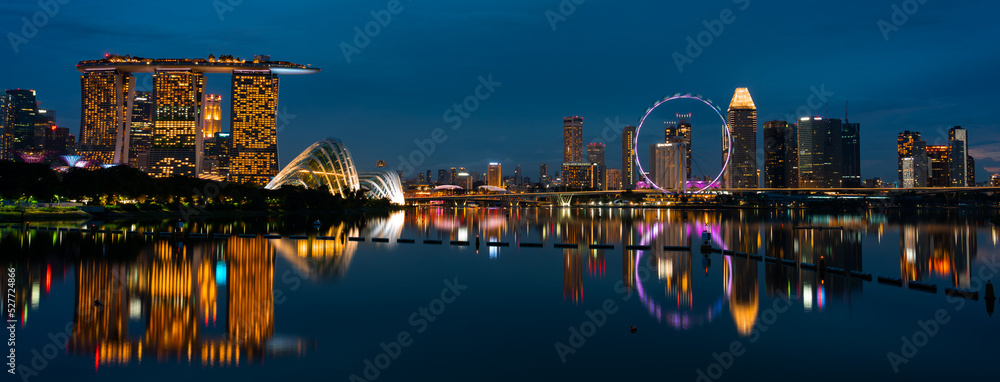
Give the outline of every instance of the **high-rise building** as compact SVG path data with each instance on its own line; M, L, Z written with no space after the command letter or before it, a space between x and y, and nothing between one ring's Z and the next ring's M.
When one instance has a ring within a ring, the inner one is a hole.
M278 172L278 157L276 120L278 93L278 76L269 70L234 70L232 76L232 92L231 131L233 138L233 150L230 169L230 177L234 182L266 185Z
M578 163L583 161L583 147L582 138L583 118L576 116L574 117L568 117L564 118L564 163Z
M606 168L605 163L605 145L602 143L598 143L590 143L587 147L587 162L593 164L597 164L596 175L597 185L594 187L600 190L606 190L605 177L605 172Z
M44 142L42 149L46 152L46 155L57 156L70 154L70 149L67 144L69 140L69 129L64 127L58 127L54 124L44 130L43 142Z
M622 170L618 169L606 169L606 176L605 183L607 186L607 190L623 190L622 177Z
M200 115L204 98L205 78L203 74L187 70L156 70L153 77L155 107L153 136L149 158L149 173L156 177L168 177L178 175L194 177L200 174L200 168L203 142L200 130L202 119ZM234 110L239 106L234 105Z
M433 183L432 178L432 174L431 170L426 170L426 180L429 184ZM384 165L383 167L385 167Z
M912 157L918 159L911 164L915 179L910 182L916 184L922 187L926 184L926 180L921 181L921 176L926 177L926 172L927 162L921 162L919 156L914 148L923 147L926 153L926 142L921 137L919 132L907 131L899 133L897 140L897 152L899 179L898 179L900 187L904 184L903 163L903 158Z
M561 169L562 184L566 187L573 190L586 190L595 189L597 185L596 179L597 169L597 164L585 163L563 163Z
M451 167L450 169L450 173L449 178L450 182L449 184L455 185L457 181L457 177L458 171L455 167Z
M968 162L967 167L968 174L967 186L972 187L977 186L976 179L975 159L970 155L966 157Z
M131 129L131 116L135 78L132 74L112 69L95 68L86 70L81 76L81 119L78 154L88 161L103 164L116 164L126 162L128 157L128 135Z
M664 190L670 190L680 192L686 191L685 157L686 153L684 140L680 138L674 138L665 143L651 144L650 162L653 169L650 173L651 180Z
M487 174L487 185L497 187L503 187L502 174L502 168L500 163L493 162L489 164Z
M12 160L17 157L16 152L31 150L37 149L35 135L37 108L35 91L23 89L6 90L7 105L4 138L5 153L3 159Z
M860 150L860 123L849 123L846 119L842 125L842 142L843 146L842 153L843 164L842 181L843 187L850 188L856 188L861 187L862 178L861 175Z
M635 151L636 137L636 126L624 126L622 134L622 186L624 189L631 190L635 189L636 183L636 176L635 161L636 155Z
M439 169L438 172L438 179L437 183L440 185L444 185L451 184L451 180L449 178L449 174L450 174L447 170L443 169Z
M927 187L950 187L949 154L949 145L928 145L926 148L929 166Z
M221 95L213 94L206 94L202 115L203 120L202 135L204 139L214 138L215 134L221 132Z
M686 178L691 179L691 171L692 161L691 157L692 133L692 126L691 121L692 113L682 114L677 113L676 116L678 120L676 136L682 138L686 148Z
M665 127L664 132L664 142L668 141L673 138L677 136L677 121L665 121L664 123Z
M465 172L459 172L456 180L456 184L466 190L472 190L473 186L473 177L469 173Z
M542 163L544 164L540 164L540 170L539 183L543 183L547 181L548 177L547 168L547 164Z
M216 158L216 168L218 175L224 179L228 180L230 172L232 152L233 150L233 142L231 133L221 132L220 133L216 133L214 138L215 142L214 146L217 151L215 154Z
M0 160L6 160L7 158L6 154L8 146L8 142L6 140L7 133L6 132L6 123L8 111L7 108L7 98L8 98L6 94L2 94L0 97Z
M763 133L765 162L764 167L764 188L798 188L798 147L795 126L789 124L785 121L775 121L764 122Z
M756 161L757 135L757 118L755 105L747 88L736 88L728 110L728 122L730 126L732 147L729 147L729 142L723 136L723 161L729 153L731 160L725 172L725 187L730 188L758 188L758 166Z
M842 156L843 145L842 140L842 128L840 119L829 119L818 117L802 117L797 125L797 141L799 157L799 173L798 186L802 188L839 188L842 184L843 161Z
M967 131L959 126L956 126L948 130L950 153L949 158L950 186L955 187L964 187L968 186L969 175L968 172L968 140Z
M522 176L520 164L515 165L514 176L514 184L518 186L522 184L523 180L523 176Z
M47 141L47 137L51 135L52 127L57 125L56 120L56 111L48 109L36 108L36 114L35 125L33 142L32 146L34 150L46 150L45 148L49 142Z
M152 92L148 91L136 91L134 96L132 109L128 148L129 165L133 167L144 171L148 171L149 160L149 151L152 145L153 127L153 117L155 110Z

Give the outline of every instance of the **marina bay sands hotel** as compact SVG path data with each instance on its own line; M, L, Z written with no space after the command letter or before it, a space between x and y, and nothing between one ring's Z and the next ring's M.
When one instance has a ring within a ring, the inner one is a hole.
M317 73L319 69L283 61L271 61L270 56L258 55L251 61L225 56L202 59L152 59L127 56L109 55L103 59L78 62L77 68L81 73L82 108L79 154L90 163L109 165L127 164L139 168L155 177L166 177L176 175L210 177L238 182L265 185L278 173L276 128L279 75ZM220 133L220 97L205 93L205 73L231 74L231 134ZM136 92L136 73L152 73L152 92ZM224 161L223 171L208 172L210 156L214 168L216 161Z

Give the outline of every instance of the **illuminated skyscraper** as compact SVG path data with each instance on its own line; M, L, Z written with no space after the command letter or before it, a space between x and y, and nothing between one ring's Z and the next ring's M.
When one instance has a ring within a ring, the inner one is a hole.
M797 131L797 139L799 158L799 187L806 188L836 188L841 187L843 166L842 153L843 148L841 119L826 119L819 117L804 117L799 120Z
M487 185L497 187L503 187L501 164L493 162L495 163L489 163L487 179ZM456 176L457 179L457 173Z
M605 182L607 190L621 190L623 186L622 183L622 170L618 169L606 169L606 175Z
M35 150L45 150L46 142L47 144L46 137L56 124L56 111L48 109L37 108L36 113L34 133L32 148Z
M758 180L756 156L757 140L757 118L755 105L747 88L737 88L728 109L728 121L731 131L732 148L723 136L723 161L728 151L731 155L731 161L725 173L725 187L730 188L758 188Z
M622 134L622 188L630 190L635 189L636 183L635 156L635 150L636 126L624 126Z
M7 109L7 97L5 93L0 96L0 160L6 160L7 158L6 154L7 148L9 144L6 139L6 123L8 110Z
M651 180L663 189L681 192L686 190L685 157L686 151L684 142L682 138L673 138L666 143L650 144L650 162L651 166L650 175Z
M686 114L675 114L678 120L676 134L677 137L682 138L686 148L686 178L691 179L691 163L692 127L691 121L692 113Z
M600 190L606 190L605 177L605 172L606 168L605 163L605 145L602 143L595 143L588 144L587 149L587 162L593 164L597 165L596 181L597 185L595 187Z
M204 97L205 78L203 74L186 70L157 70L153 76L155 105L154 130L149 159L149 173L156 177L167 177L176 175L195 176L200 173L200 167L202 151L201 114Z
M564 163L578 163L583 162L583 152L582 133L583 117L566 117L564 120Z
M764 188L797 188L798 170L798 164L797 139L793 125L789 125L786 121L776 121L764 122L763 132L765 161L764 166Z
M212 138L216 135L214 134L221 132L221 95L213 94L206 95L203 112L203 123L202 134L205 139Z
M926 149L929 163L928 170L929 175L927 185L929 187L950 187L949 156L949 145L928 145Z
M131 128L132 96L135 84L135 77L131 74L112 69L87 69L81 76L81 121L79 143L79 153L84 160L104 164L115 164L127 161L128 156L129 135Z
M968 140L967 131L959 126L955 126L948 131L950 151L949 160L950 186L955 187L965 187L969 185L968 161Z
M926 141L922 140L920 132L905 131L898 134L897 143L897 152L899 179L898 180L900 187L909 182L914 187L922 187L926 186L927 171L928 162L921 159L926 157ZM915 158L910 164L912 174L908 181L904 181L904 158ZM920 155L921 147L923 150L924 156Z
M540 171L539 182L545 182L548 178L547 168L547 164L541 164L540 167Z
M35 140L35 133L37 109L34 90L18 89L6 90L7 109L4 133L5 151L3 159L12 160L16 157L15 152L36 149Z
M235 70L232 76L232 118L233 154L231 160L230 177L235 182L265 185L278 173L276 116L278 93L278 76L267 70L259 70L249 71Z

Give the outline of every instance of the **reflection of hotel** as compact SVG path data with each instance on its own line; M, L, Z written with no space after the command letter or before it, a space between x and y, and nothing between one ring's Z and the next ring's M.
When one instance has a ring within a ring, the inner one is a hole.
M96 364L127 364L139 361L153 353L158 360L192 360L200 358L203 365L237 365L257 359L264 354L267 342L273 335L274 323L273 283L274 279L274 250L268 240L233 238L200 246L178 246L168 241L158 241L131 263L82 261L77 268L74 331L67 348L74 353L94 354ZM129 333L130 322L144 320L145 333ZM226 321L226 333L212 334L217 316ZM219 307L218 297L224 294L227 304Z

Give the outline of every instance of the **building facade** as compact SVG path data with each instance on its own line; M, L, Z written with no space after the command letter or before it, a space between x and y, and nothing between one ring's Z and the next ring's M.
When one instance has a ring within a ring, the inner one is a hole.
M40 144L36 144L36 129L37 107L34 90L20 89L6 90L6 120L4 124L4 152L3 159L14 160L19 152L39 149Z
M846 119L842 125L842 142L843 146L842 153L843 162L842 183L843 187L854 188L861 187L862 180L861 173L860 148L860 123L849 123Z
M101 164L115 164L128 157L127 135L131 129L132 95L135 84L135 78L132 74L112 69L86 70L81 76L81 121L78 154L88 161Z
M797 125L798 164L799 170L798 187L805 188L841 188L843 178L842 174L843 168L842 151L843 147L841 119L827 119L819 117L805 117L800 119Z
M763 132L764 148L764 188L798 188L798 161L797 138L794 126L789 124L785 121L775 121L764 122Z
M502 167L500 163L492 162L494 163L489 163L487 174L487 185L495 187L503 187L502 172ZM455 177L457 178L457 172Z
M201 114L204 101L205 78L203 74L187 70L157 70L153 76L155 108L153 134L149 158L149 174L155 177L168 177L177 175L194 177L200 174L200 169L203 141L201 131L202 118Z
M597 183L596 188L602 190L606 190L605 177L606 166L605 163L605 145L602 143L598 143L590 143L587 147L587 163L596 164L597 166L597 172L596 177Z
M757 118L755 105L747 88L737 88L732 99L727 113L731 134L732 148L730 142L723 136L723 161L725 161L727 153L731 157L730 162L724 174L725 187L742 189L758 187L758 168L756 156L757 142Z
M636 126L624 126L622 133L622 187L627 190L634 190L636 186L636 171L635 162L636 154L635 150L636 138Z
M950 152L949 157L950 187L965 187L969 186L968 139L967 131L959 126L956 126L948 130Z
M564 163L576 163L583 162L583 146L582 139L583 117L568 117L564 118Z
M232 93L231 130L234 152L230 160L230 178L233 182L266 185L278 172L276 119L278 94L278 76L267 70L255 70L249 71L235 70L232 75Z
M561 169L561 175L563 184L567 189L574 190L592 190L597 188L597 183L596 179L597 171L597 164L579 162L581 163L563 163Z

